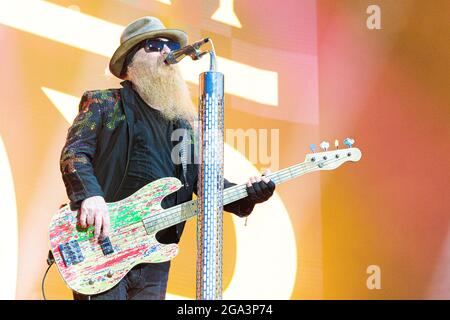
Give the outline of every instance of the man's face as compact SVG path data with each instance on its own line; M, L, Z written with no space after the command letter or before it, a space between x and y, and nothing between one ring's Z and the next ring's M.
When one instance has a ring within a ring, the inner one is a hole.
M127 73L127 80L131 81L134 88L149 106L159 110L167 119L171 120L177 118L191 120L195 117L195 108L192 102L188 88L177 65L166 65L164 61L166 54L171 52L171 48L175 49L179 48L179 44L171 42L166 39L158 38L162 41L167 42L167 45L161 42L147 41L145 47L139 49L134 55L132 61L128 66Z
M151 68L156 68L165 66L168 67L164 62L165 55L171 52L171 50L168 45L164 44L164 42L170 43L170 39L160 38L152 39L156 41L154 46L151 46L153 41L150 41L148 46L143 47L136 52L133 58L133 61L139 61L141 65L145 65Z

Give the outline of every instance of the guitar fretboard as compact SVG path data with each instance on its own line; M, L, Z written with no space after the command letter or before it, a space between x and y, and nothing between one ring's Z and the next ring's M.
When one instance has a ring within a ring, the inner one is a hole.
M153 233L187 220L197 215L197 200L192 200L165 210L153 216L144 219L144 224L148 233ZM321 168L318 164L309 162L305 162L283 169L267 176L276 184L279 184L290 180L310 172L320 170ZM246 197L247 193L246 184L240 184L223 190L223 206Z

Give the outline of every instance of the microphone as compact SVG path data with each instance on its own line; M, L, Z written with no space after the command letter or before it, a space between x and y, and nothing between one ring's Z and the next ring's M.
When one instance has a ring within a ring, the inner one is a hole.
M204 45L205 43L209 42L209 38L205 38L201 40L177 50L172 51L168 53L164 60L165 64L175 64L179 62L187 56L189 56L194 60L198 60L204 55L209 52L201 52L199 51L200 47Z

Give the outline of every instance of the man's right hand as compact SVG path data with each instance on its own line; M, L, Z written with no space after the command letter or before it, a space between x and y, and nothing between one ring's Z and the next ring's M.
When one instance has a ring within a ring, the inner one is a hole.
M94 226L94 235L95 239L103 239L109 236L110 223L110 219L107 205L103 197L99 196L93 196L82 201L80 211L79 209L78 222L82 228L86 228L90 226Z

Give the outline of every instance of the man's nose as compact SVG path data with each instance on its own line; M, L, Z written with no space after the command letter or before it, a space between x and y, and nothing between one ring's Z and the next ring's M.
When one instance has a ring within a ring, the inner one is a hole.
M162 50L161 51L162 54L166 54L170 53L171 49L166 45L164 45Z

